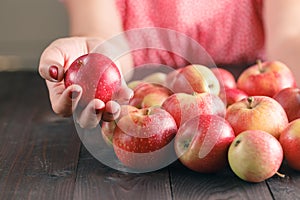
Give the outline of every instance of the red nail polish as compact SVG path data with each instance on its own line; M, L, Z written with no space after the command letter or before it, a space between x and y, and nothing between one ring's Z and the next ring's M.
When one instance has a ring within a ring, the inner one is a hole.
M79 96L80 92L74 91L69 93L69 96L71 99L75 99Z
M50 66L49 71L50 76L54 79L57 80L58 80L58 67L56 66Z

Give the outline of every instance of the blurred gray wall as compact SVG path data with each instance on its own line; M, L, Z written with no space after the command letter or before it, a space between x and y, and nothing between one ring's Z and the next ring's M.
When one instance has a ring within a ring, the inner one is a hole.
M64 6L56 0L0 0L0 70L36 70L37 68L39 58L44 48L51 42L57 38L67 36L68 34L68 21L66 12Z

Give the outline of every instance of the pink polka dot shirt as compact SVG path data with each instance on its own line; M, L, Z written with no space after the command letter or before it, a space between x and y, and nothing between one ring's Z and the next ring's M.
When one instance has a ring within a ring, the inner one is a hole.
M264 33L262 17L263 4L262 0L137 0L116 0L117 7L121 15L124 31L142 28L157 27L178 32L179 33L202 46L217 65L240 66L252 64L258 59L264 59ZM181 41L182 36L176 40L177 35L169 40L164 37L155 41L159 47L162 46L162 50L152 48L137 50L133 52L135 65L141 65L149 63L159 63L168 65L176 68L188 64L190 61L177 53L177 50L190 52L188 54L196 53L192 50L190 42L185 47ZM128 39L131 42L139 42L143 43L143 38L133 37ZM144 40L144 44L137 44L137 46L147 46ZM143 37L157 37L149 35ZM171 51L175 48L175 53Z

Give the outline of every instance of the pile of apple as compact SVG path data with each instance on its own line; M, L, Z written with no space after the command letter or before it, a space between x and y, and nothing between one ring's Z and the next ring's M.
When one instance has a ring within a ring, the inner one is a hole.
M278 171L284 158L292 169L300 170L300 89L296 87L295 77L286 65L277 61L269 62L265 61L246 68L236 79L231 72L223 68L211 68L196 64L177 69L169 73L155 73L140 80L131 81L128 85L135 93L127 105L121 105L121 113L115 121L107 122L103 121L101 132L109 147L114 149L116 155L122 164L133 169L158 169L169 164L178 158L180 162L188 168L201 173L214 173L223 169L228 165L237 176L246 181L253 182L261 182L276 174L281 175ZM112 94L120 88L120 84L114 89L104 91ZM103 93L100 85L97 94ZM105 76L107 84L111 76ZM109 66L115 68L114 64Z

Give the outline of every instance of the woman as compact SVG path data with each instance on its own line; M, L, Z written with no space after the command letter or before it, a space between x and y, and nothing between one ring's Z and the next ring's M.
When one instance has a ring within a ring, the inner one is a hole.
M129 0L64 0L63 2L68 12L70 21L70 37L56 40L46 48L41 56L39 70L41 75L46 81L52 106L55 113L64 116L70 116L74 111L82 94L82 89L77 84L65 89L63 80L64 72L75 58L91 51L96 45L121 33L135 28L160 27L180 32L197 41L210 54L217 65L231 65L239 67L249 65L259 58L270 60L279 60L288 65L296 77L296 82L300 85L300 69L298 65L298 59L300 52L300 0L213 0L209 1L201 0L192 0L188 1L182 0L143 0L139 1ZM131 71L132 67L149 62L148 58L152 58L156 62L173 65L180 64L171 54L160 53L148 51L141 51L126 55L119 59L122 73ZM79 118L83 127L95 126L105 114L112 119L113 113L118 113L120 107L114 102L109 102L105 105L102 101L96 99L88 105ZM114 48L119 48L117 43ZM95 108L97 114L95 119Z

